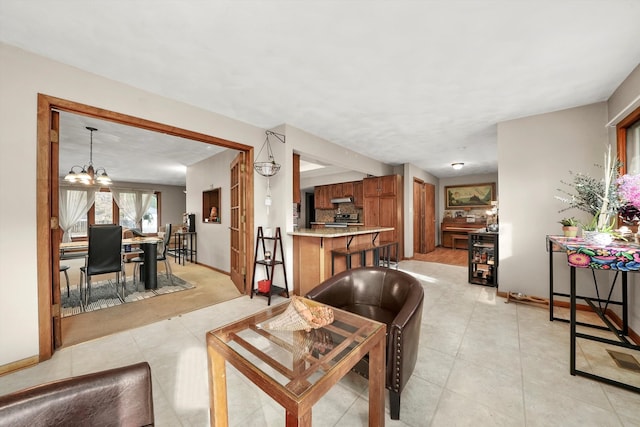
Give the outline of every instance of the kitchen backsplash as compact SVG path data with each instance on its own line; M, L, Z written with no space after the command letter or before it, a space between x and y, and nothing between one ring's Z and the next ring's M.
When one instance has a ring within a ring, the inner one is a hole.
M342 203L336 206L339 206L339 208L328 210L330 209L316 209L315 212L316 217L315 222L333 222L334 218L337 213L348 214L356 213L360 216L358 217L361 223L363 220L363 216L362 209L358 208L357 209L353 203Z

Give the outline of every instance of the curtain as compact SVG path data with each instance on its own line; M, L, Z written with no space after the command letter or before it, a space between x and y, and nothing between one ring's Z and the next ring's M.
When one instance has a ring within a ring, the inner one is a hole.
M87 212L95 202L95 198L96 188L67 188L61 187L59 190L59 204L60 226L64 231L62 242L70 242L71 238L70 231L72 227L85 217Z
M154 191L150 190L122 189L111 187L110 190L116 203L124 215L142 229L142 220L143 216L149 208L153 199Z

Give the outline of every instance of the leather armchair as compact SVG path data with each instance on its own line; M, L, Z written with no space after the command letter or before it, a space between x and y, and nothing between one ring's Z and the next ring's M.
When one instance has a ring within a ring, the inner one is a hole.
M151 372L147 361L132 365L59 380L18 391L0 397L0 426L105 426L154 426Z
M421 283L414 277L404 272L380 267L363 267L345 271L334 276L319 285L305 296L310 299L387 324L386 363L386 387L389 391L391 419L399 419L400 407L400 394L412 374L417 360L424 293ZM364 376L368 376L368 359L364 358L353 370Z

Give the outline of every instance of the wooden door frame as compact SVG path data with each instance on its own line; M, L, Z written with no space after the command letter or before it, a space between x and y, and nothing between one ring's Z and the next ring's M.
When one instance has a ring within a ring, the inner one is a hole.
M53 329L52 282L53 278L51 252L58 249L58 243L52 239L58 224L52 220L52 197L58 194L58 187L49 179L52 172L52 156L50 124L52 110L68 112L162 133L245 152L245 170L252 170L254 147L212 136L140 118L95 107L39 93L37 103L36 207L36 229L38 237L37 252L39 355L39 361L48 360L53 355ZM247 230L253 230L254 216L254 205L253 201L254 187L253 174L247 173L245 175L246 207L245 250L246 265L251 265L253 253L246 248L253 248L253 233Z

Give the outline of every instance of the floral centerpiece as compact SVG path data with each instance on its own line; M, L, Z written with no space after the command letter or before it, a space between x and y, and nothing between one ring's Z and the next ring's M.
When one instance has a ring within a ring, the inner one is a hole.
M611 156L611 145L604 154L603 173L603 178L598 179L582 173L575 173L570 172L573 176L573 183L562 182L575 190L571 192L559 189L565 196L556 196L556 198L568 204L567 208L561 210L561 212L574 208L590 214L592 220L586 224L581 224L583 229L583 236L587 242L602 245L610 243L613 238L614 230L618 214L628 203L619 190L620 183L618 174L619 162Z
M620 210L620 217L625 224L632 225L637 225L640 220L640 175L631 175L627 174L620 177L617 182L619 195L626 203Z

